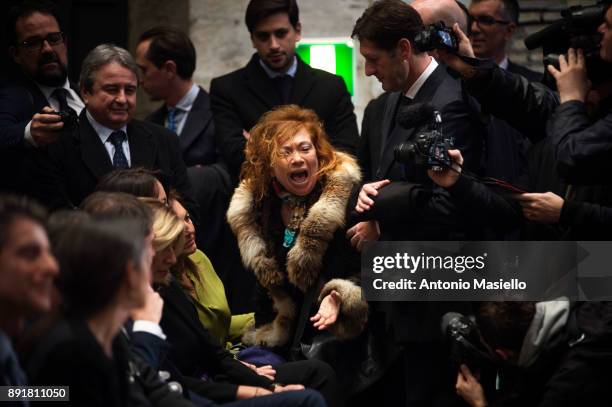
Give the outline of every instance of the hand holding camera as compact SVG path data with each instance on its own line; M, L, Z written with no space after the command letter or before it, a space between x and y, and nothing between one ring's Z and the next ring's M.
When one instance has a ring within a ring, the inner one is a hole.
M448 154L452 162L452 168L447 167L442 169L438 171L434 171L433 169L428 169L428 175L432 180L436 184L441 187L446 188L452 187L456 183L460 176L462 171L461 167L464 161L460 151L456 149L448 150Z
M41 113L34 114L31 121L30 132L37 146L45 146L54 142L59 138L59 132L64 126L60 116L56 114L54 110L50 107L47 106L43 108Z
M61 130L70 131L76 128L78 124L78 117L74 111L64 112L63 111L57 112L52 108L47 106L42 109L42 112L34 114L31 121L30 132L37 146L45 146L57 141Z

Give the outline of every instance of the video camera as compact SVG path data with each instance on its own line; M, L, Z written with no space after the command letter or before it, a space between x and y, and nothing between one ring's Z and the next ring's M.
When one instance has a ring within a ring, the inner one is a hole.
M552 65L559 69L558 56L566 53L569 48L579 48L584 51L589 79L595 84L610 78L610 64L602 61L598 54L602 36L597 30L603 21L606 10L612 4L612 0L602 0L596 4L588 6L574 6L561 11L561 18L543 29L528 36L524 41L527 49L531 50L542 47L544 66Z
M497 358L483 341L479 330L475 322L469 318L461 314L453 312L448 312L442 318L441 328L444 335L449 346L451 360L457 368L462 364L466 364L471 371L475 371L493 367L496 363Z
M430 25L420 32L415 35L414 42L415 46L422 52L426 52L438 49L444 49L453 51L457 51L459 42L452 28L445 26L444 22L440 21L440 22Z
M437 171L450 167L452 162L447 150L454 148L454 141L452 137L445 137L441 130L441 125L442 121L440 113L434 109L431 105L418 103L414 103L398 113L397 123L403 127L408 129L427 124L428 130L419 134L412 140L402 143L396 146L394 150L394 155L396 162L419 168L431 169Z

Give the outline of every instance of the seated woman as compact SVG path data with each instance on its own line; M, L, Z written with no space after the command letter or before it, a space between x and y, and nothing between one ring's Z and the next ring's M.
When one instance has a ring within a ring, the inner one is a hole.
M182 286L194 299L200 321L213 336L218 340L221 345L231 348L233 343L238 342L247 329L254 324L254 313L232 315L226 296L224 286L207 256L197 248L195 238L195 228L189 214L171 190L170 197L170 206L178 218L184 221L185 231L185 245L176 265L173 269L173 273Z
M185 241L183 230L185 224L170 209L153 199L145 199L153 211L154 217L153 227L155 236L153 244L156 253L152 263L153 282L164 301L164 305L161 326L171 346L168 353L168 359L187 379L188 385L199 394L219 402L225 402L270 394L295 389L302 389L306 386L321 392L329 406L337 405L338 399L336 377L331 368L322 362L303 362L287 363L274 369L260 370L248 367L234 358L205 328L200 322L194 301L184 290L170 271L172 266L177 262L176 253L184 249ZM300 385L281 385L276 383L300 383ZM200 380L203 376L208 380Z
M257 292L256 327L243 335L243 343L266 345L286 355L292 343L308 342L325 328L339 339L356 338L364 330L368 313L367 303L361 299L361 288L349 279L359 275L359 258L345 238L345 223L347 202L352 189L360 183L360 170L354 158L333 148L329 142L322 124L314 112L294 105L283 106L265 114L251 131L245 150L246 158L241 171L241 181L232 198L227 215L229 224L237 237L243 263L256 274L258 282ZM300 325L299 321L311 316L310 320Z
M27 363L28 373L32 384L70 386L70 401L75 405L102 406L126 406L135 386L140 386L140 381L135 379L142 371L131 361L127 343L119 332L133 309L143 306L150 279L152 252L147 250L146 231L137 223L129 221L112 221L98 222L85 219L78 222L73 222L57 233L53 246L61 268L58 284L63 302L62 319L38 342Z
M114 170L102 177L96 186L96 191L113 192L121 192L130 194L139 197L145 197L156 198L162 203L167 204L168 200L165 188L156 176L155 172L142 167L123 169Z

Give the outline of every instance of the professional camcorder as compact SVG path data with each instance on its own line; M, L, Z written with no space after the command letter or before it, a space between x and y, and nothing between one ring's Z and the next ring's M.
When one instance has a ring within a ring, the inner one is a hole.
M426 52L438 49L444 49L454 51L458 51L458 40L452 29L452 28L445 26L444 22L440 21L440 22L428 26L422 31L416 34L414 41L415 46L422 52Z
M594 5L586 6L574 6L564 10L560 13L562 18L541 30L532 34L525 39L525 46L530 50L542 47L544 66L552 65L559 69L558 56L565 53L570 48L579 48L584 51L589 79L595 84L610 77L610 65L599 58L599 51L602 35L596 31L603 21L606 10L612 4L612 0L603 0Z
M448 154L448 150L453 148L454 144L453 138L444 136L441 130L441 116L439 112L434 110L432 106L425 104L416 103L408 106L405 110L399 112L397 121L400 126L409 129L427 124L428 130L418 134L414 139L400 144L395 147L394 152L395 160L400 163L417 168L424 168L438 171L451 166L452 162Z

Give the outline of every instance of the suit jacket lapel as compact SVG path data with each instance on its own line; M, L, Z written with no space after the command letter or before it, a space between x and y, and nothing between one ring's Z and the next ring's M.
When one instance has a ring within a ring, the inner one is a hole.
M259 64L259 59L256 53L246 67L247 77L247 85L256 97L262 100L269 110L270 109L275 106L281 104L281 99L274 85L263 69Z
M402 142L412 138L416 128L405 129L405 131L395 133L392 138L390 133L393 129L391 125L395 119L395 110L400 96L400 92L396 92L391 94L387 102L383 124L383 134L387 136L383 149L379 173L381 177L385 177L389 170L394 160L394 148ZM413 103L431 103L436 91L444 76L445 68L441 65L438 66L427 79L415 96Z
M127 133L131 159L131 168L142 166L142 167L151 168L155 165L156 151L155 144L152 140L152 134L146 129L138 124L138 122L133 120L127 125Z
M113 170L112 162L108 153L99 136L91 125L85 114L85 109L84 109L80 116L79 129L78 133L80 138L81 150L81 157L84 163L96 177L96 179L100 179L104 175Z
M194 102L191 110L188 115L180 137L180 145L181 151L185 151L204 131L212 122L212 112L210 108L210 104L209 99L205 97L204 91L200 87L200 91Z
M292 94L290 98L290 103L295 104L302 105L305 98L316 82L313 69L302 61L299 57L296 56L298 63L295 77L293 81L293 87Z
M379 178L385 174L393 159L393 141L390 134L394 126L395 114L397 104L401 95L401 92L394 92L389 94L385 106L381 128L380 159L378 168L375 175L375 178Z
M155 111L152 114L147 117L147 120L152 122L161 126L164 126L164 122L167 116L167 109L165 104Z

